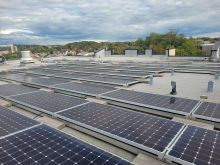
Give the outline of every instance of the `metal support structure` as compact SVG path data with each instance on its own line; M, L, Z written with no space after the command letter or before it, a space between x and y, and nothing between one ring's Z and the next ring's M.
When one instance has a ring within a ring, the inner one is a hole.
M153 75L151 75L150 78L149 84L152 85L153 85Z
M175 81L171 81L172 90L171 90L170 94L172 95L176 95L177 93L176 86L176 82Z
M213 92L214 84L214 82L210 80L208 83L208 87L207 92Z
M219 80L219 72L215 72L215 76L214 74L215 77L215 80Z
M171 76L174 76L175 70L173 69L171 69Z

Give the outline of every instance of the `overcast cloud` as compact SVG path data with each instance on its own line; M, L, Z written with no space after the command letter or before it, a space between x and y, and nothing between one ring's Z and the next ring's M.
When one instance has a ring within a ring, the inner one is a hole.
M175 29L179 32L184 33L188 36L212 36L210 37L220 36L220 9L219 0L161 0L38 0L0 0L0 44L8 43L45 44L65 43L70 42L84 40L110 41L127 40L132 40L141 37L146 37L151 32L158 32L162 33L166 32L170 29Z

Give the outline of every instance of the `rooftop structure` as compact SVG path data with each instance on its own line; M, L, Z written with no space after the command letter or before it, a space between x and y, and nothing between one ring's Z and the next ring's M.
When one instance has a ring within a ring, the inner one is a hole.
M0 97L4 99L0 103L9 106L8 108L0 108L1 125L0 144L0 150L6 151L0 157L0 163L6 164L13 163L18 163L22 164L29 163L45 164L49 163L60 164L120 164L124 165L131 164L143 165L150 164L160 165L171 164L219 164L218 150L220 146L219 140L220 118L220 88L217 74L220 70L220 64L206 61L168 60L153 59L148 57L129 57L125 58L111 57L111 61L106 57L90 58L65 57L60 58L51 58L43 63L30 64L20 67L15 63L10 62L0 67L9 69L0 73ZM171 95L171 81L175 81L177 86L177 95ZM213 92L207 92L208 81L214 82ZM15 149L10 150L11 146Z
M13 53L17 51L17 47L13 45L0 45L0 55L11 53Z

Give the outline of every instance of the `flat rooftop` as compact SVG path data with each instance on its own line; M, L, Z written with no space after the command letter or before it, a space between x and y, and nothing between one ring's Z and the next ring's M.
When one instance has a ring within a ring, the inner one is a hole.
M205 164L211 162L220 162L219 158L214 156L210 156L210 160L207 161L202 150L191 149L177 153L177 149L182 149L178 145L183 139L185 135L192 136L192 140L186 143L194 143L193 134L198 138L195 143L199 143L200 137L204 140L203 144L208 144L212 147L212 151L206 153L206 156L216 152L214 148L220 148L219 143L210 144L206 136L207 132L212 136L219 134L220 124L220 85L214 74L219 70L220 65L216 63L185 61L172 62L158 59L145 62L119 60L102 62L84 58L67 58L64 60L61 58L55 58L55 63L51 58L49 62L42 63L36 60L34 64L20 65L20 61L10 61L5 64L0 65L0 70L5 72L0 73L0 94L2 98L0 104L12 111L16 112L48 126L56 129L89 144L114 155L133 164L142 165L146 164L153 165L160 165L176 163L182 164L202 161ZM175 81L177 85L177 95L170 95L171 87L171 81ZM214 85L213 92L207 92L208 84L209 81L213 81ZM121 115L123 116L111 124L118 126L110 130L110 122ZM21 86L32 88L35 91L21 92L27 89L20 89ZM79 105L69 105L70 102L73 104L78 98L82 101ZM9 89L4 89L5 84L15 84L19 87L8 86ZM190 156L189 152L199 152L200 156ZM109 130L107 125L101 128L101 121L109 123ZM176 68L178 65L178 69L171 75L171 68ZM153 83L150 85L150 76L153 75ZM136 137L136 139L131 140L130 134ZM198 130L201 132L201 136L197 136ZM52 101L59 97L56 103ZM0 162L4 159L0 155ZM34 95L39 92L39 96ZM48 99L47 103L43 99ZM141 141L149 142L145 144ZM120 132L116 133L117 128ZM55 108L61 108L56 111ZM67 99L73 100L68 102ZM112 115L112 119L108 117ZM176 156L179 154L183 156Z

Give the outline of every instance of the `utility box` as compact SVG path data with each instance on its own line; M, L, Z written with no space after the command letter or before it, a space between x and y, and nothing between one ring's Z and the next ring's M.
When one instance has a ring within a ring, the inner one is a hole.
M152 56L153 54L153 50L151 49L145 49L145 55L148 56Z
M175 56L176 54L176 49L166 49L166 55L169 56Z
M34 63L34 62L30 54L30 51L21 51L22 58L21 59L20 63L24 64L27 63Z
M112 51L110 50L106 50L105 52L105 56L111 56L112 55Z
M136 49L125 49L125 56L129 56L130 57L139 55L138 54L138 50Z

